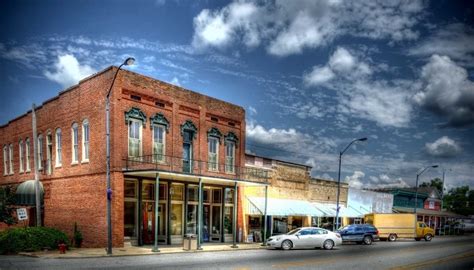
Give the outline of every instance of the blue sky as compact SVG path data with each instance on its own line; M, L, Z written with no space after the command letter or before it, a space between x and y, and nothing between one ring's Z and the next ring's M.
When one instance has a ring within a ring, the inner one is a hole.
M39 104L86 76L113 64L118 65L129 55L138 59L131 70L242 106L247 112L247 151L261 155L313 165L312 176L330 179L337 179L338 153L354 138L369 137L367 142L354 145L344 156L341 179L354 187L375 188L413 185L417 170L432 164L442 165L446 170L447 188L467 184L473 187L474 145L474 8L469 1L349 1L330 0L308 1L128 1L2 1L0 5L0 123L5 123L28 110L32 103ZM421 182L442 175L442 169L433 169L422 175Z

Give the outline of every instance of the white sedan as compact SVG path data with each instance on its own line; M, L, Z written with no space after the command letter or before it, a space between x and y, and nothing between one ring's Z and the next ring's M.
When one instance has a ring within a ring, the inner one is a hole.
M273 248L288 250L294 248L323 248L327 250L331 249L335 246L342 244L341 236L337 233L332 232L321 228L313 227L302 227L291 231L286 234L271 236L267 241L267 246Z

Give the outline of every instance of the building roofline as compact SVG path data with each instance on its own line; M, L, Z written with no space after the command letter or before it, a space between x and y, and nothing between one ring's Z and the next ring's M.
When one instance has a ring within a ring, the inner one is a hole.
M249 153L245 153L245 155L257 157L262 158L273 160L280 162L281 162L293 165L305 167L311 169L312 169L312 166L310 166L303 164L288 161L272 158L271 158L267 156L258 155Z

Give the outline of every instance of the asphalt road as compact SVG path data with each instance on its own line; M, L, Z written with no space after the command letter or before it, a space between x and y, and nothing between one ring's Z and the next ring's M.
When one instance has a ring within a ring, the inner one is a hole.
M432 242L406 240L394 242L377 242L370 246L351 244L345 244L329 251L317 249L284 251L280 250L250 250L170 254L161 254L157 255L70 259L50 259L15 256L0 256L0 269L19 269L23 270L36 269L171 269L291 269L451 269L474 269L474 236L434 238Z

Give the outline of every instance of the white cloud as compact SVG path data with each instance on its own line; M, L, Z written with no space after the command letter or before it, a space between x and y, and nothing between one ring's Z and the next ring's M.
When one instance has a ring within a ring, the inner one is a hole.
M444 55L448 56L459 64L470 67L474 67L474 29L461 23L453 23L439 29L429 37L409 50L409 55L422 56L430 56L434 54Z
M74 55L68 54L58 56L58 59L54 66L52 71L45 71L44 75L50 80L58 83L65 87L73 85L77 83L82 79L94 73L95 71L93 68L87 65L81 65L78 61Z
M173 77L170 83L177 86L181 86L181 84L178 78L177 77Z
M431 143L426 143L425 146L427 153L433 156L446 158L455 156L462 152L462 149L457 142L446 136L444 136Z
M202 10L194 19L194 28L193 45L200 48L207 47L216 47L221 48L229 45L235 41L240 42L249 47L257 46L264 41L268 52L273 55L282 56L301 53L305 48L315 48L326 45L336 38L345 35L349 35L374 39L387 39L391 42L409 39L416 39L419 35L412 29L420 19L425 5L423 1L403 1L379 2L367 0L365 1L303 0L285 1L281 0L271 1L236 0L225 7L213 11L206 9Z
M257 109L252 106L249 106L248 108L250 115L257 115L258 111L257 113Z
M303 77L305 85L309 86L313 86L325 83L333 79L335 76L334 72L327 66L322 66L324 67L318 66L314 66L311 72L303 75Z
M292 128L286 129L281 129L273 128L267 129L260 125L252 122L247 125L246 130L246 134L248 138L256 142L266 144L279 144L277 145L285 144L294 144L307 142L310 138L309 135L304 134L299 132Z
M474 83L468 77L468 72L463 68L457 65L450 58L446 56L433 55L427 64L422 68L421 79L422 89L414 97L415 102L429 110L439 115L447 117L449 125L457 127L463 127L474 123Z
M354 171L353 175L350 176L346 176L345 180L349 185L351 187L355 188L360 189L364 188L363 178L365 177L365 173L364 173L361 171Z

